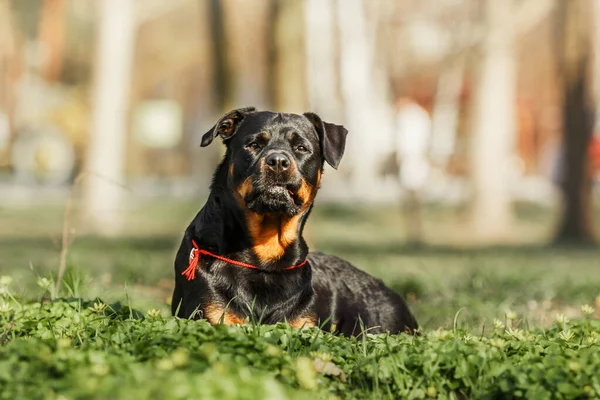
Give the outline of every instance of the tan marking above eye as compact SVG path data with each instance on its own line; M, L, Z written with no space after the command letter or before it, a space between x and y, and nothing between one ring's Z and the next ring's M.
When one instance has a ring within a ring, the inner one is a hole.
M257 137L257 139L268 141L270 139L270 135L266 132L261 132Z

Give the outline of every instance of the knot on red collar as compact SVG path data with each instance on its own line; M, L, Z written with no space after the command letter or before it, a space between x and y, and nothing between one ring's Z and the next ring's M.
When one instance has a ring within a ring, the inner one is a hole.
M189 261L189 266L181 273L186 277L188 281L195 279L197 268L201 254L223 261L230 264L246 268L259 270L262 269L254 265L220 256L203 249L200 249L194 240L191 241L193 246L190 252ZM282 270L286 271L302 267L307 263L306 259L298 264L287 267Z

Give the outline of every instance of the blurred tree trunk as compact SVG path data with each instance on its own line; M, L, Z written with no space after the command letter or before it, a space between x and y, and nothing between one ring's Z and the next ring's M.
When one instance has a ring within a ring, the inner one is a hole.
M481 44L481 51L476 64L471 132L470 165L473 193L470 218L471 230L475 238L483 243L494 243L508 238L510 234L512 217L509 187L509 174L514 145L515 129L515 110L516 74L514 35L512 28L512 1L483 0L482 4L485 24L485 36Z
M570 0L568 1L558 1L558 54L560 70L560 82L563 88L563 134L564 156L562 167L561 181L564 201L562 217L555 241L561 243L569 242L582 243L593 241L592 223L593 215L590 171L588 169L588 149L594 126L594 112L592 70L593 56L592 49L593 25L592 27L593 5L592 0Z
M600 41L600 1L594 1L592 13L593 17L593 22L592 22L594 30L593 45L594 63L593 67L594 75L594 98L596 99L595 110L595 124L594 135L600 135L600 122L597 118L600 113Z
M222 66L224 61L223 52L219 51L222 47L222 20L219 7L214 1L200 0L197 5L198 31L197 46L197 62L193 68L197 68L198 74L189 74L188 79L193 80L188 86L186 98L183 104L187 104L190 108L187 112L193 122L187 125L189 130L186 135L188 159L190 163L189 177L201 188L209 188L211 176L205 173L216 165L221 157L216 150L218 146L206 151L202 157L198 157L198 150L201 134L209 130L222 112L225 89L223 85L223 79Z
M62 61L64 56L65 40L64 34L65 26L65 16L66 4L65 0L44 0L39 32L39 41L44 45L44 50L47 54L41 71L44 78L49 82L53 82L59 79L62 68Z
M103 0L99 4L99 29L96 48L95 71L91 129L87 146L86 169L90 175L84 181L83 204L86 222L91 230L101 234L112 235L120 232L121 222L119 210L124 171L125 146L127 131L126 127L128 111L129 90L131 83L130 78L135 37L134 0Z
M0 0L0 168L10 165L10 151L14 134L14 124L13 115L15 104L15 82L17 74L17 58L18 52L15 51L15 39L13 35L14 27L11 18L11 3L7 0Z
M304 62L304 52L298 50L304 48L304 31L303 20L297 17L303 14L303 0L271 0L273 22L271 38L272 62L273 73L271 75L271 98L277 111L299 113L305 111L306 105Z
M211 47L211 55L209 59L213 62L207 62L206 64L212 65L213 71L213 87L211 88L214 101L219 113L224 113L227 105L227 101L230 97L231 86L227 78L227 70L226 43L224 23L223 8L221 0L210 0L208 4L208 23L210 31ZM200 9L206 4L204 0L200 0Z
M337 15L340 32L340 59L339 64L342 100L345 108L345 123L350 132L354 132L355 138L362 136L363 140L349 141L346 151L346 162L342 164L344 170L350 167L352 195L362 200L375 201L388 197L393 199L394 191L389 186L384 184L379 174L381 166L381 148L392 148L394 120L390 102L386 65L376 47L376 35L380 14L375 12L377 4L360 0L337 1ZM367 6L371 7L371 19L367 18Z
M460 99L464 76L466 60L462 54L458 54L447 59L438 79L432 115L432 124L431 155L434 166L445 172L450 158L455 150L455 145L459 122L460 106Z
M304 51L308 97L308 105L310 110L319 114L325 120L341 123L343 115L343 106L340 91L340 86L338 68L338 34L335 10L335 4L333 0L306 0L304 4L305 44Z
M269 96L269 27L270 5L269 0L222 0L221 4L223 9L227 67L227 79L231 80L230 97L226 102L226 109L249 106L255 106L263 109L271 104Z

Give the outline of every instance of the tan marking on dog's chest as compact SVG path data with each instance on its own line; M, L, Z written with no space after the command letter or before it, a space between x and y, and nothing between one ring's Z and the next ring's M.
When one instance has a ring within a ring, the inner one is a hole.
M253 250L259 259L263 262L275 261L282 257L288 245L293 241L294 237L290 237L289 233L287 234L282 234L282 225L289 225L292 219L287 222L280 218L271 218L248 211L247 214L247 225L253 244Z
M302 199L304 204L298 214L292 217L271 217L254 213L250 211L246 211L248 229L254 244L253 249L258 258L264 263L273 262L279 260L285 253L288 246L298 239L298 234L300 219L308 209L312 203L316 194L317 189L303 180L297 195Z

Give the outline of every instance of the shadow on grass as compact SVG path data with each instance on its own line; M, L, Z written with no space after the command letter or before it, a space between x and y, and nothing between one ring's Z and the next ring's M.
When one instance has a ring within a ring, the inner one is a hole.
M176 247L179 243L181 237L177 236L168 235L163 236L135 237L104 238L89 236L77 237L71 240L69 248L77 248L104 249L107 251L129 249L143 251L161 251L170 250ZM25 237L19 238L0 239L0 250L8 252L17 248L29 248L36 251L45 250L60 250L61 246L60 238L38 237Z
M468 247L424 244L420 245L414 245L403 242L390 242L368 243L356 241L321 240L314 250L332 253L353 255L374 256L383 254L392 255L417 255L421 256L460 255L487 255L491 256L500 254L523 255L539 255L554 251L567 253L571 252L584 253L600 253L600 246L597 244L579 244L557 245L552 243L535 245L501 245L481 247Z
M160 236L111 239L91 237L78 237L70 244L67 256L67 266L78 269L95 280L100 280L108 276L112 282L150 285L154 285L163 279L172 279L173 263L181 237ZM36 275L46 276L55 274L58 269L61 247L60 238L36 238L0 239L0 273L16 276L24 288L35 288Z

